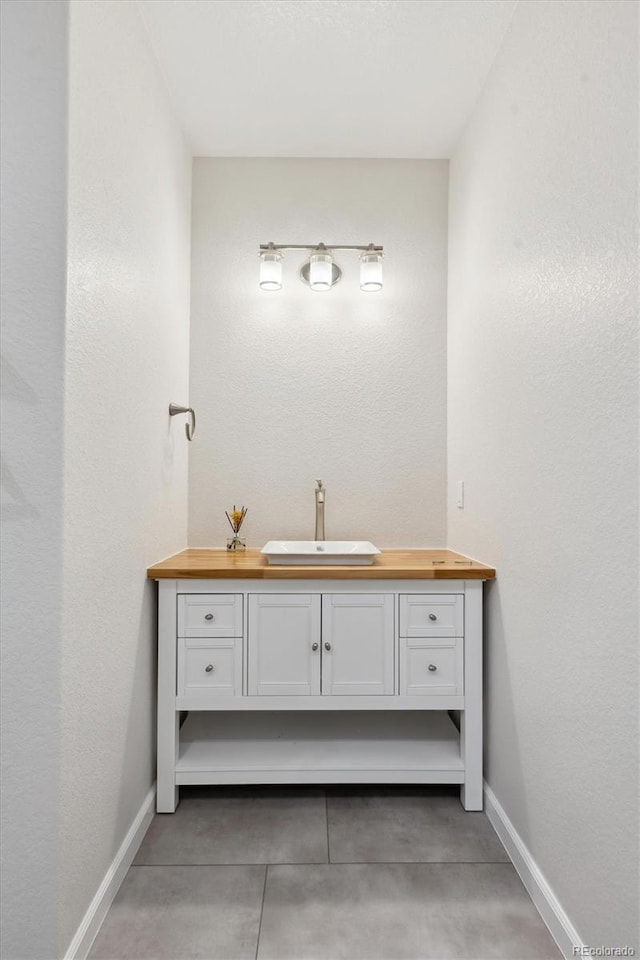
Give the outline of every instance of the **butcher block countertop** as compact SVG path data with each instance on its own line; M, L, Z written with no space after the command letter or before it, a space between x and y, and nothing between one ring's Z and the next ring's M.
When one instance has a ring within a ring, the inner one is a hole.
M189 548L149 567L146 573L149 579L265 579L275 580L312 579L386 580L397 579L431 580L436 579L469 579L490 580L495 578L495 569L457 553L444 549L389 549L376 556L371 565L355 566L327 565L314 566L270 565L257 548L230 553L224 549Z

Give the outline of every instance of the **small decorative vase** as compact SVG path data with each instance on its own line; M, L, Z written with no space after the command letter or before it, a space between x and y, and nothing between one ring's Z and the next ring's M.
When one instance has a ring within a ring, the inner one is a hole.
M242 539L235 535L227 540L227 551L237 551L246 549L246 539Z

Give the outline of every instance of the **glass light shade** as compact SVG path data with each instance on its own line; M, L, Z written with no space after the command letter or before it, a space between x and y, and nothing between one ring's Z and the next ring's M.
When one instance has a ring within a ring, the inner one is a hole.
M276 291L282 289L282 255L277 251L267 251L261 253L260 274L259 285L261 289L269 291Z
M326 253L312 253L310 257L309 284L313 291L321 292L330 290L332 283L332 266L333 262L331 254Z
M382 289L382 256L378 253L366 253L361 255L360 282L360 287L363 292L376 292Z

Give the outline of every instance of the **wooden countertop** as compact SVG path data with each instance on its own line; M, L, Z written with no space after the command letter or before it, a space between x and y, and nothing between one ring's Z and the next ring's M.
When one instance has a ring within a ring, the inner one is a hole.
M495 569L445 549L389 549L376 556L372 565L366 566L311 565L299 566L270 565L257 548L232 553L222 549L189 548L150 567L147 571L148 579L365 579L370 580L393 579L474 579L489 580L495 578Z

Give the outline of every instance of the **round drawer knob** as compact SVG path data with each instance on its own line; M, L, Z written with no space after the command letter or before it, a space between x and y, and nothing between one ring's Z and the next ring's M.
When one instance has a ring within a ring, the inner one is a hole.
M319 647L319 645L317 642L313 642L315 643L312 643L312 651L317 651Z
M209 673L213 671L214 669L214 665L212 664L208 664L205 668L205 672Z
M436 665L432 664L429 664L428 669L431 672L435 672L437 669Z
M436 621L437 620L437 616L433 613L430 613L429 615L429 619L432 621Z
M331 649L331 645L329 642L325 642L324 646L325 648L325 650L330 651Z
M207 613L204 618L205 620L210 621L214 620L214 614L212 613Z

